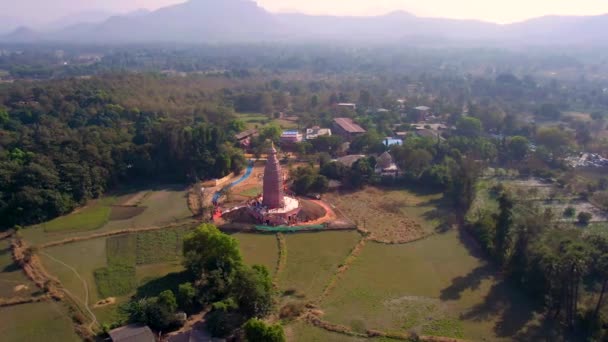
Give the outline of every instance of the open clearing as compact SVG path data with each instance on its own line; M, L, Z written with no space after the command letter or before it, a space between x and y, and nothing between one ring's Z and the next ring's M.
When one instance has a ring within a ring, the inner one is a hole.
M396 340L385 338L376 338L372 339L364 338L358 338L340 334L327 331L323 329L301 322L298 322L288 325L285 330L288 341L293 342L392 342Z
M53 302L42 302L9 307L0 309L0 335L3 341L51 342L59 342L82 341L74 332L71 320L70 320L61 304Z
M287 266L279 278L279 283L281 290L289 290L305 296L308 301L315 300L320 296L333 275L344 261L361 237L357 232L326 232L299 234L291 234L285 235L287 250Z
M346 273L334 291L321 306L325 313L324 320L349 326L356 330L376 329L386 331L416 331L423 334L465 338L473 340L494 340L515 335L529 322L534 320L531 309L526 303L526 299L520 296L497 278L493 266L472 255L476 251L468 249L457 231L449 231L424 240L405 245L387 245L368 243L363 252Z

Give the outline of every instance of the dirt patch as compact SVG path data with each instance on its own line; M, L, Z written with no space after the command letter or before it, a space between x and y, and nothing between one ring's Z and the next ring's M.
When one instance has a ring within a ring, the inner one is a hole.
M141 204L151 192L143 191L135 194L127 198L124 201L119 204L122 206L131 207L135 207Z
M313 201L305 200L300 200L301 208L302 208L298 216L300 222L315 224L315 220L316 221L326 216L327 212L325 208L317 203Z
M94 305L94 308L98 308L112 305L116 303L116 298L112 297L110 297L103 300L101 300Z
M343 195L331 194L327 196L328 200L338 208L337 212L352 221L362 230L370 233L372 240L383 243L405 243L417 240L430 234L421 224L426 221L432 209L432 205L428 205L428 199L415 196L404 191L385 191L375 188L368 188L363 191Z
M18 285L13 288L13 291L17 293L18 292L25 291L29 290L29 287L26 285Z
M140 215L147 209L146 207L124 206L112 206L111 208L110 221L118 221L127 220L131 219Z

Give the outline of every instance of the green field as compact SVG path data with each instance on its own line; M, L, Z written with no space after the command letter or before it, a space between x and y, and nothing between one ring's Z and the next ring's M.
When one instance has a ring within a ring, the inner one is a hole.
M109 221L111 210L110 206L100 201L69 215L61 217L46 223L42 224L45 232L52 233L67 231L85 231L96 230L102 227Z
M33 244L37 244L74 237L111 231L127 229L152 227L169 225L179 221L188 219L192 216L187 205L187 191L182 187L161 187L157 190L139 191L117 197L112 196L101 200L97 204L70 215L59 218L48 223L28 228L22 231L23 238ZM115 220L110 220L112 213L111 205L115 203L124 203L134 197L138 197L134 200L140 207L130 213L119 213L127 219ZM90 220L89 228L98 227L93 230L89 229L82 229L81 222L85 219ZM95 208L104 208L103 224L99 225L102 221L102 216L88 215L99 211ZM93 222L91 218L95 216L97 221ZM139 215L132 216L133 212ZM48 229L50 224L53 230Z
M285 235L287 248L287 266L279 278L279 283L281 290L296 290L297 294L305 295L307 300L315 300L320 296L333 275L349 254L361 237L358 232L328 232Z
M451 337L462 337L473 340L494 340L511 336L522 330L528 323L534 321L532 310L526 303L526 299L497 279L494 268L475 256L475 250L470 250L456 231L451 231L417 242L405 245L386 245L369 243L333 292L321 306L328 321L349 326L356 330L374 329L386 331L406 331L413 330L423 334L439 335Z
M241 252L246 263L250 265L257 264L266 266L271 273L274 274L278 260L278 250L276 236L274 235L246 234L236 234L231 235L238 240Z
M42 303L34 303L4 308L0 309L0 332L1 340L7 341L48 342L59 342L82 341L74 332L71 320L67 317L66 309L61 306L61 304L53 302L44 302Z
M255 197L261 194L262 192L262 188L260 187L256 187L254 188L248 189L237 194L240 196L249 197Z

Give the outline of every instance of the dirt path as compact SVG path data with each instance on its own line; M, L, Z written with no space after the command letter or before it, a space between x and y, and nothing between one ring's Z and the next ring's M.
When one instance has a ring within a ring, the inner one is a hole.
M326 212L326 214L322 217L313 221L307 222L306 221L305 225L316 225L328 222L337 218L336 214L335 213L331 207L326 203L322 201L318 200L312 200L311 202L323 207Z
M90 315L92 319L92 322L89 328L91 328L95 325L99 325L98 321L95 315L92 311L89 306L89 291L88 284L74 268L67 264L44 252L40 252L40 254L44 255L54 261L58 263L67 268L75 274L78 279L82 282L85 292L85 297L84 302L74 295L68 290L65 288L63 288L64 292L65 292L83 304L86 310Z

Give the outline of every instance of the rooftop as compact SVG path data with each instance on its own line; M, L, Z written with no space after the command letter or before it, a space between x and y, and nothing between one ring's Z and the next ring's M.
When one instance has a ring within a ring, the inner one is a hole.
M348 118L337 118L333 121L345 131L349 133L364 133L367 131L364 129L353 121L352 119Z
M140 325L128 325L110 331L109 334L113 342L155 342L156 340L154 335L149 327Z

